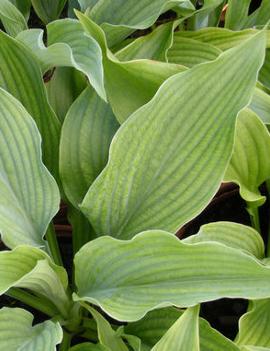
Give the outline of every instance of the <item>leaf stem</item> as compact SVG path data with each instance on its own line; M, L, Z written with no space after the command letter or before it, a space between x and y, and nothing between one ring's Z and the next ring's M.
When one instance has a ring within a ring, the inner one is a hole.
M50 253L54 261L57 265L63 266L63 263L59 247L56 235L53 224L51 223L50 223L45 236L49 247Z
M64 330L63 333L63 339L61 344L60 347L59 351L67 351L71 348L70 347L72 336L73 335L69 333Z
M268 232L267 241L266 253L266 257L270 257L270 208L269 210L269 214L268 212L269 217L268 228L267 227ZM266 186L268 198L269 203L270 201L270 180L269 178L266 182Z
M260 222L259 216L259 212L258 207L250 207L248 204L247 208L248 212L250 215L251 223L253 228L260 233L261 233Z
M35 309L51 317L53 317L58 314L58 312L55 306L49 301L44 298L37 297L23 290L16 288L10 288L5 294L10 297L15 299Z

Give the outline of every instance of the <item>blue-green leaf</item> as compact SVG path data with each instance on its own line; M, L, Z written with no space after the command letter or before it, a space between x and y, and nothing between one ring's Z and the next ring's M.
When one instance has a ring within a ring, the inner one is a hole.
M41 20L46 24L52 21L57 19L60 15L64 7L67 0L31 0L33 8Z
M114 318L123 321L131 321L140 320L148 311L158 308L174 305L181 307L190 307L202 302L214 300L224 297L253 299L270 298L270 268L242 250L235 249L216 242L207 243L185 244L170 233L156 230L144 232L139 234L129 241L118 240L111 237L105 237L99 238L85 245L75 256L75 274L78 291L73 299L86 301L98 305L108 314Z
M60 123L48 102L46 93L40 69L37 63L29 50L24 45L0 31L0 60L1 64L0 79L0 86L9 92L21 102L34 119L41 134L42 140L42 149L44 162L58 182L58 174L58 153L55 151L59 149Z
M262 32L239 46L221 54L217 60L196 66L185 72L174 75L163 84L153 99L133 114L121 127L116 134L111 144L109 161L105 169L90 188L82 204L82 209L99 235L109 235L126 239L143 230L157 228L175 232L179 227L198 214L206 206L217 190L223 177L232 152L236 116L240 110L248 104L255 86L258 71L262 63L265 49L264 36ZM218 85L214 84L218 80Z
M35 246L44 247L45 245L43 238L49 223L58 210L59 207L60 197L56 182L49 173L42 162L41 157L41 138L35 123L20 102L4 90L0 88L0 128L1 132L0 147L1 150L0 159L0 229L2 241L9 247L13 248L20 244L27 244Z
M0 311L0 346L1 350L16 351L56 351L56 345L62 341L63 334L62 329L59 323L48 321L32 326L34 316L27 311L20 308L2 308Z

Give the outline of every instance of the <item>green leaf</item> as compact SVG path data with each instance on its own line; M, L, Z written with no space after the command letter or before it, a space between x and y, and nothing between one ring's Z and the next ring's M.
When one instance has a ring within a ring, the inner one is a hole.
M152 349L152 351L168 351L172 350L177 351L187 350L194 351L200 351L199 338L199 305L194 307L188 308L165 334L160 340Z
M56 345L61 342L63 335L62 329L59 323L55 323L51 321L46 321L42 323L32 326L34 316L26 310L19 308L2 308L0 311L0 347L2 350L17 351L56 351Z
M1 0L0 5L0 20L5 28L8 34L12 35L10 36L15 36L20 32L26 29L27 29L27 24L24 17L20 11L9 0Z
M270 143L270 136L267 129L263 123L253 111L246 110L241 112L237 121L235 144L232 156L226 172L225 179L227 181L232 181L236 183L240 186L240 196L251 205L256 207L262 205L265 201L265 197L260 194L259 187L262 183L270 177L270 165L269 161Z
M39 29L33 29L26 31L20 33L16 38L29 48L38 61L42 71L45 72L50 68L67 66L75 68L86 75L92 85L100 96L105 100L106 96L104 84L102 61L102 53L100 48L96 41L91 37L85 35L82 27L78 21L73 19L64 19L52 22L47 27L48 47L46 47L43 42L43 30Z
M269 351L270 349L270 348L266 348L253 346L243 346L242 348L241 346L241 351Z
M230 222L214 222L202 226L197 234L189 237L183 240L183 242L193 244L201 242L210 242L215 241L221 243L230 247L243 250L246 252L251 254L260 259L264 258L264 243L260 234L255 230L251 227L236 223Z
M75 18L74 8L75 9L80 9L79 1L77 0L68 0L68 17L71 18Z
M1 65L0 82L0 86L9 92L21 102L34 119L41 134L42 140L43 159L45 164L53 174L57 181L59 181L58 174L58 153L54 150L58 150L59 146L60 123L48 102L45 88L43 82L41 73L38 65L26 47L2 32L0 32L0 59Z
M250 307L249 311L243 315L240 319L239 324L239 332L238 336L236 340L238 345L250 345L266 347L270 347L270 299L266 299L264 300L252 301Z
M51 44L51 51L54 48L65 45L66 49L58 59L58 65L65 65L60 61L64 58L66 62L70 61L69 65L74 67L82 72L86 74L91 84L100 96L102 98L106 101L106 93L104 88L102 60L102 52L96 40L88 35L85 35L82 27L77 20L69 19L64 19L62 20L54 21L47 26L49 51ZM57 44L59 45L52 45Z
M83 74L73 68L69 67L59 67L56 68L50 81L46 84L46 88L50 104L54 110L60 121L63 122L68 110L72 104L84 89L87 83Z
M111 350L107 348L100 344L84 343L77 345L69 349L69 351L109 351Z
M260 71L259 78L260 82L264 85L269 89L270 89L270 49L267 49L266 52L265 60L264 64L261 69Z
M139 320L149 311L156 308L174 305L181 307L190 307L202 302L214 300L224 297L254 299L268 298L270 294L270 269L250 255L219 243L197 243L192 245L183 243L176 237L167 232L161 231L147 231L139 234L129 241L124 241L109 237L99 238L85 245L75 256L75 274L78 291L74 296L74 300L80 300L87 301L99 306L109 315L116 319L123 321L132 321Z
M96 233L95 232L87 218L85 217L81 211L69 204L68 207L68 222L71 224L72 228L72 239L73 253L75 254L83 245L97 237Z
M109 101L113 111L117 119L120 123L124 122L132 113L152 98L162 83L169 77L186 69L187 68L179 65L171 64L149 60L138 60L123 62L119 62L108 49L106 39L104 33L101 28L81 13L76 13L85 30L87 35L92 36L99 44L103 52L103 62L105 74L105 83Z
M52 261L46 253L36 248L28 246L19 246L11 251L4 251L0 252L0 293L1 295L8 291L9 289L14 287L30 289L33 292L41 295L49 299L61 313L66 318L68 314L71 306L66 290L68 285L68 279L65 269L52 263Z
M220 11L220 6L225 1L221 0L204 0L204 1L200 3L203 5L201 8L187 15L185 23L185 28L187 28L195 31L201 28L206 27L210 27L214 25L210 23L213 22L212 15L214 11L218 8Z
M127 334L124 331L124 326L120 326L117 330L117 335L121 336L128 344L134 351L148 351L148 347L147 349L144 345L142 345L141 341L138 337L133 335Z
M215 46L219 49L223 51L227 50L242 43L242 42L246 40L257 33L259 31L255 29L248 29L240 31L234 31L223 28L205 28L200 30L194 31L179 31L174 34L174 40L177 40L179 38L188 38L203 42ZM266 31L267 39L267 47L270 47L270 30Z
M233 30L239 30L245 28L252 27L256 25L265 25L270 19L270 4L268 0L262 0L260 5L252 14L248 15L249 9L252 0L243 0L240 2L237 0L228 0L228 8L226 12L225 23L225 27L229 28Z
M70 108L64 122L62 130L60 146L60 173L65 193L71 203L77 208L83 199L89 187L105 166L107 162L108 158L109 147L113 136L118 128L118 124L109 105L104 102L90 87L87 87Z
M155 23L160 14L174 7L194 9L192 3L188 0L146 0L137 2L136 7L133 0L122 0L111 2L106 1L108 0L99 0L88 13L89 17L98 24L102 24L102 28L104 29L110 47L126 37L137 29L144 29L149 27Z
M263 122L265 124L270 124L270 95L269 95L264 91L262 89L256 88L253 95L249 108L257 114Z
M81 8L81 11L85 12L88 8L92 8L99 0L78 0L79 3Z
M121 61L125 61L137 59L149 59L161 61L167 61L167 52L172 43L173 35L173 31L174 27L173 22L170 22L165 24L158 26L154 31L147 35L140 37L116 53L116 57Z
M240 351L240 349L229 339L224 336L216 330L210 326L210 324L205 320L201 318L200 319L199 323L200 341L200 351L215 351L219 350L226 351Z
M33 8L41 20L46 24L57 19L60 15L65 5L66 1L67 0L31 0Z
M136 322L130 323L125 327L125 332L138 336L142 341L143 350L150 350L176 321L183 312L183 311L171 307L167 308L164 308L151 311L142 319ZM226 351L239 351L239 348L231 341L211 327L208 322L201 318L199 319L200 349L202 351L215 351L219 350Z
M118 121L122 123L136 110L151 100L163 82L170 77L187 69L183 66L148 60L137 60L119 63L108 60L105 64L106 86L109 100L113 111Z
M99 340L101 344L102 345L108 348L112 351L128 351L128 347L125 344L121 337L117 335L115 331L112 328L110 324L98 311L91 307L86 304L82 305L90 312L97 324L98 336Z
M185 72L178 74L164 82L153 99L149 103L138 110L124 123L116 134L111 145L109 161L105 169L90 188L82 204L82 209L99 235L105 234L126 239L143 230L158 228L174 232L185 223L202 211L219 187L232 152L235 122L238 112L248 104L255 85L257 73L263 59L264 49L263 33L253 37L242 45L220 55L218 59L212 62L196 66ZM213 83L219 81L218 86ZM243 63L243 57L247 58Z
M220 55L222 51L216 47L212 45L195 40L188 38L184 38L179 36L175 36L174 41L172 47L168 51L168 61L190 67L194 66L194 65L209 61L214 60Z
M12 3L13 3L24 16L26 20L28 20L30 12L31 4L31 0L8 0Z
M0 227L1 237L3 241L8 247L13 248L20 244L26 244L35 246L44 247L45 243L43 237L51 220L57 212L59 207L60 197L56 182L45 167L41 160L41 139L37 128L31 117L20 103L12 96L4 90L0 88L0 128L1 132L0 147L1 151L0 160Z
M142 341L142 345L145 349L149 349L153 347L176 321L182 314L182 311L178 310L172 306L167 308L157 309L149 312L144 318L136 322L129 323L124 327L125 333L139 337Z

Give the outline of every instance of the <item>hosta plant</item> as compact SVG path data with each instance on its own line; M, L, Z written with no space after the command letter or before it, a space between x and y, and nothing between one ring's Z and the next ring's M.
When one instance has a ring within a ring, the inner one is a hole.
M131 0L0 0L0 150L0 227L2 247L0 254L0 349L14 351L148 351L183 351L270 351L270 241L262 237L259 208L267 202L268 192L261 193L262 183L270 190L270 136L268 130L270 118L270 32L267 27L270 16L270 2L245 0L142 0L135 2ZM197 233L181 240L174 235L178 229L202 212L223 182L237 183L251 220L252 227L232 222L216 222L203 225ZM200 304L226 297L249 299L247 312L240 318L238 334L235 340L229 340L200 316ZM61 205L67 206L72 232L67 246L56 234L53 220Z

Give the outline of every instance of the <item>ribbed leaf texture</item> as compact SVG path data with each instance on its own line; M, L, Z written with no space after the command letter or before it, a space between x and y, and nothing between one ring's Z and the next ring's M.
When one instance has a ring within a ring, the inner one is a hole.
M216 192L224 175L232 150L236 116L249 102L255 86L258 71L263 61L265 48L264 33L254 36L243 44L220 55L218 59L209 63L198 65L187 71L173 76L164 83L150 102L135 112L117 132L111 145L108 165L90 188L82 204L82 209L100 236L105 234L126 239L143 230L156 228L174 232L182 225L202 211ZM248 58L243 62L243 56Z
M59 323L55 323L51 321L46 321L42 323L32 326L34 316L27 311L20 308L2 308L0 311L0 346L1 350L16 351L56 351L56 345L61 342L63 334L62 329Z
M41 159L41 138L37 128L32 118L18 100L17 100L6 91L0 88L0 128L1 132L0 147L1 151L0 158L0 226L1 238L8 247L13 248L20 244L27 244L42 247L46 247L43 238L49 223L58 210L59 206L60 197L56 182L45 167Z
M123 241L108 237L99 238L87 244L76 254L75 259L76 284L78 289L77 295L74 295L74 299L84 300L98 305L111 316L122 321L132 321L139 320L151 309L173 305L184 307L194 306L199 303L226 297L238 297L250 299L258 299L270 297L270 269L251 255L215 242L207 243L185 244L169 233L162 231L149 231L139 234L130 241Z

